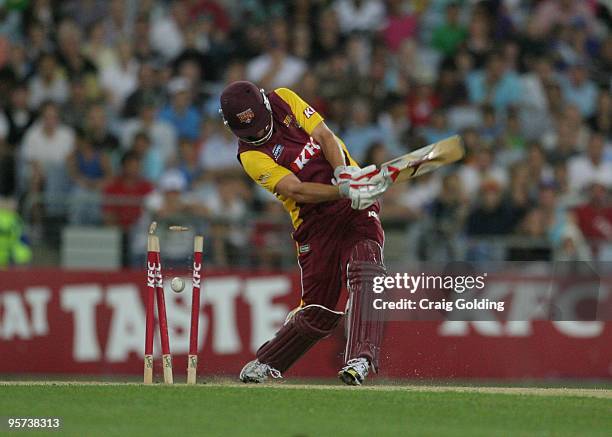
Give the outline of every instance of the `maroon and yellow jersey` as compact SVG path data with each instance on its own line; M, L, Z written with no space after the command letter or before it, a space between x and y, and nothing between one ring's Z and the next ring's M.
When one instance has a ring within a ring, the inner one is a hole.
M238 158L246 172L253 180L279 198L290 215L295 230L308 218L327 213L335 214L346 208L350 211L350 201L344 199L336 201L311 204L298 203L275 192L276 186L281 179L293 172L301 182L313 182L331 185L333 178L333 169L325 157L320 146L311 138L311 133L323 119L319 113L305 102L294 92L286 88L278 88L267 95L272 109L274 128L274 133L266 144L257 147L239 140ZM344 143L338 139L343 149L346 165L357 165L350 155Z

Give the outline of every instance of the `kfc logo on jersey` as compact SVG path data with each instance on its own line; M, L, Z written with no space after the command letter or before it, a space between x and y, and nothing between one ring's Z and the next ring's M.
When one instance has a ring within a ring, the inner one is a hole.
M295 174L302 170L307 163L314 158L321 154L321 146L314 142L311 136L309 141L304 147L293 162L290 164L291 169Z
M248 109L244 111L237 114L236 115L240 122L243 123L250 124L255 116L253 111L250 107Z
M308 119L317 112L311 107L309 105L308 107L304 109L304 114L307 119Z

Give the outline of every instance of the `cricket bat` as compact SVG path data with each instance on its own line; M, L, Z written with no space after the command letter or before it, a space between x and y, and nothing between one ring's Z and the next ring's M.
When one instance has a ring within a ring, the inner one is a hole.
M386 167L388 171L392 167L400 171L394 181L395 183L404 181L430 172L437 169L442 166L458 161L464 156L465 152L462 139L458 134L416 150L384 163L380 166L383 171Z

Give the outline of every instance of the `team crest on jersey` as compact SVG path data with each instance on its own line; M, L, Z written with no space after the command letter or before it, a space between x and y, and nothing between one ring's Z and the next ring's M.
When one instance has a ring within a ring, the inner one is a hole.
M250 124L255 116L253 111L250 107L248 109L244 111L237 114L236 115L240 122L243 123Z
M293 162L291 163L290 167L293 172L297 173L302 170L305 166L309 162L314 158L321 154L321 146L316 143L311 136L308 143L306 143L304 147Z
M291 125L293 118L291 115L288 115L284 118L283 123L287 128Z
M281 144L276 144L273 149L272 152L272 154L275 160L278 160L284 148L285 147Z
M308 107L304 109L304 114L307 119L308 119L317 112L310 106L308 106Z

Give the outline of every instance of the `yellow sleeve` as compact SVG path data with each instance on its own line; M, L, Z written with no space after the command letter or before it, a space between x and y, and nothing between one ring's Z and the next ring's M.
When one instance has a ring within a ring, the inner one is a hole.
M278 164L270 157L261 152L252 150L240 153L240 159L243 167L248 175L257 183L272 193L275 193L275 188L279 181L292 172L288 169Z
M300 126L310 135L314 129L324 118L313 108L294 92L287 88L279 88L274 90L276 94L289 105Z

